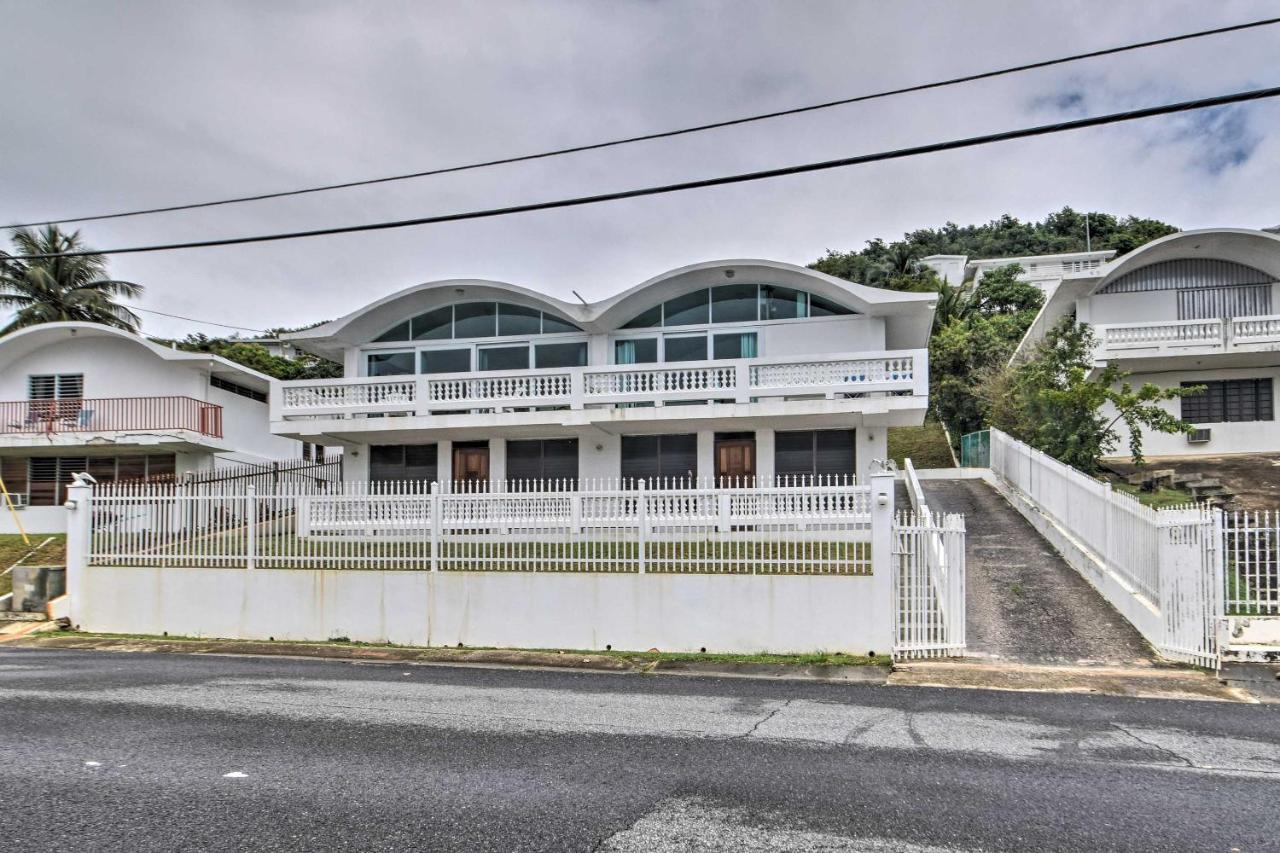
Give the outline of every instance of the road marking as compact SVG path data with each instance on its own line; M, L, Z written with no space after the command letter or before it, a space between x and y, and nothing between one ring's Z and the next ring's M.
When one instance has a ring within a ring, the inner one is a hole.
M223 774L223 778L247 778L248 774L238 771L234 771Z

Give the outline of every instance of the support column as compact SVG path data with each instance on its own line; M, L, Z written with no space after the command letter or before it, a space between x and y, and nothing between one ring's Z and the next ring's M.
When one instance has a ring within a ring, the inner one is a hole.
M90 546L92 507L92 486L77 473L74 484L67 487L67 499L64 505L67 509L66 572L66 591L69 598L69 618L73 628L80 628L87 610L85 595Z
M452 440L444 440L437 442L437 481L442 484L451 484L453 479L452 465L453 455Z
M856 429L856 465L857 481L861 486L868 483L873 472L872 461L888 459L887 442L887 428L882 426L864 426Z
M893 573L894 547L893 515L895 474L877 471L869 475L871 490L871 538L872 600L879 605L873 609L871 636L875 638L876 647L866 651L891 655L895 638L898 598L895 594Z
M342 470L344 482L364 482L369 480L370 464L370 445L349 445L344 448L342 459Z
M715 461L714 448L715 432L710 430L701 430L696 433L697 439L697 467L696 474L699 482L713 482L715 475Z
M758 429L756 433L756 462L757 480L760 485L772 485L775 474L775 431L771 429Z
M506 439L494 438L489 441L489 454L490 482L505 483L507 478L506 467Z

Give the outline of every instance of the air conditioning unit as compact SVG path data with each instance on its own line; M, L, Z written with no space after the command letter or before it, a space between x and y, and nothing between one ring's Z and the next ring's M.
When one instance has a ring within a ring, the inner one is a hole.
M1209 442L1211 438L1211 430L1208 428L1198 428L1189 433L1187 439L1189 444L1201 444Z
M11 501L14 508L26 508L29 504L29 496L25 493L9 493L9 500ZM0 500L0 509L4 506L2 500Z

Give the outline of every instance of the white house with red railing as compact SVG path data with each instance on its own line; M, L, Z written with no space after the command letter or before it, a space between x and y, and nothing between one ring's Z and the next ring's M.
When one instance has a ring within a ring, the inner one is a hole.
M788 478L857 476L863 482L873 460L885 458L888 427L922 424L927 405L927 345L936 299L933 294L903 293L855 284L798 266L759 259L701 263L664 273L601 302L574 304L507 283L464 278L411 286L320 326L284 337L299 348L344 363L346 378L272 383L271 430L278 436L343 448L347 481L529 482L616 479L631 481L769 483Z
M29 532L56 532L66 529L62 503L72 473L86 471L101 482L174 478L188 472L210 471L218 461L253 463L300 456L301 446L290 438L274 435L268 429L269 377L214 355L169 349L124 331L92 323L60 322L29 327L0 338L0 475L17 515L0 498L0 531L13 532L19 523Z

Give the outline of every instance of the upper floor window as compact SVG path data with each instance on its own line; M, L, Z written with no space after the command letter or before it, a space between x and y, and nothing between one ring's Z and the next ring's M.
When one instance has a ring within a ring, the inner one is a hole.
M75 399L83 397L83 374L58 374L54 375L29 375L28 380L29 400Z
M856 314L854 310L801 290L768 284L730 284L702 289L673 298L638 315L621 327L625 329L680 326L787 319Z
M453 304L420 314L399 323L374 339L375 342L443 340L567 333L581 331L578 327L566 320L539 309L492 301Z
M266 393L235 383L229 381L215 375L210 375L210 386L216 388L263 403L268 402L268 397Z
M1273 396L1273 384L1270 378L1221 380L1201 382L1181 382L1182 387L1205 386L1202 393L1181 397L1181 419L1196 424L1252 421L1270 421L1274 419Z

